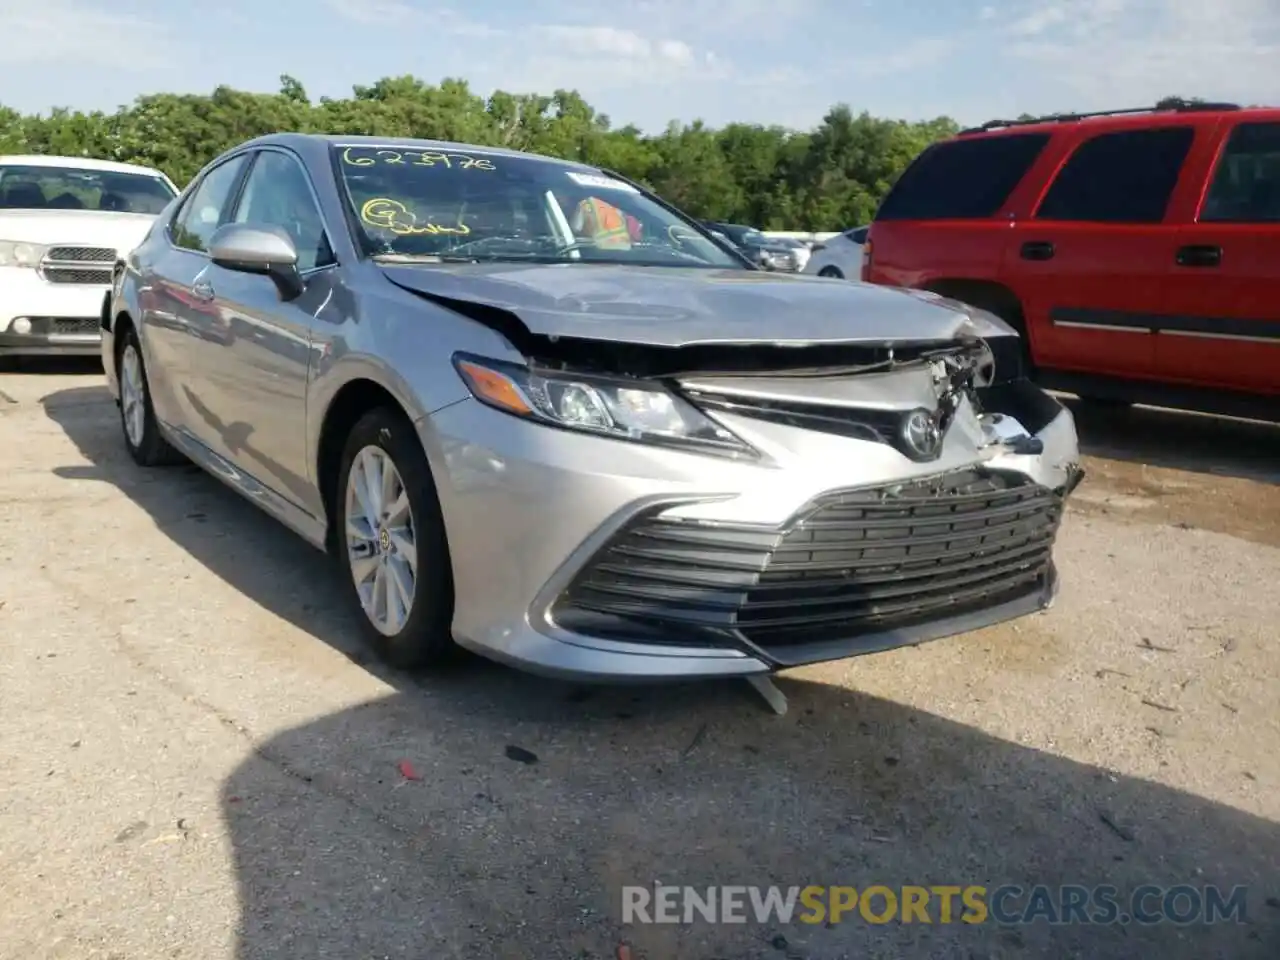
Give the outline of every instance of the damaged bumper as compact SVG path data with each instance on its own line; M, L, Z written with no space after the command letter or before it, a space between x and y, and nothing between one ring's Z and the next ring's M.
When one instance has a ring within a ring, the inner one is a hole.
M468 399L419 424L438 482L453 563L457 600L453 633L464 647L537 673L594 680L635 681L749 675L919 643L1022 616L1049 607L1059 587L1052 552L1066 498L1081 479L1075 428L1069 411L1029 383L1018 381L980 391L983 416L966 406L929 462L911 461L872 416L853 418L850 429L817 428L758 382L730 408L699 404L768 457L759 462L739 462L552 429L511 417Z

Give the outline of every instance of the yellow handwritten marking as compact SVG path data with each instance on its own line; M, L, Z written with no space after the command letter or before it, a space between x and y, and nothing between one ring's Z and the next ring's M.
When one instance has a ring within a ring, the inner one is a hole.
M460 169L470 169L492 171L497 169L491 160L459 153L404 151L382 148L374 150L377 159L369 156L355 157L351 155L351 150L365 148L346 147L341 155L345 164L357 166L368 166L383 163L389 165L402 165L409 163L415 166L428 167L443 166L451 169L456 166Z
M415 165L426 166L434 166L438 163L442 163L447 167L451 167L451 163L447 154L424 152L418 155L419 159L415 161Z
M466 225L460 223L455 226L447 226L430 223L419 223L416 216L401 202L387 198L374 198L365 202L361 209L361 219L371 225L386 229L399 236L430 235L468 235L471 231Z

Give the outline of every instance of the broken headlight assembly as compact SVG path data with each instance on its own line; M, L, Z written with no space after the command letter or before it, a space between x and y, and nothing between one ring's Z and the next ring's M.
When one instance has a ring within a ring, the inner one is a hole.
M453 365L473 396L482 403L506 413L546 425L623 440L690 449L695 451L742 459L758 459L760 455L751 446L678 395L653 382L533 369L517 364L461 353L453 355Z

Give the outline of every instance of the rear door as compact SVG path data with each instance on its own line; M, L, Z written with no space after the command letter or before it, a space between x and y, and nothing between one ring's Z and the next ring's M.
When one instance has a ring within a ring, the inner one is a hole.
M1130 378L1151 378L1155 373L1155 344L1150 321L1159 309L1177 245L1178 227L1165 219L1185 161L1197 139L1198 125L1195 118L1163 125L1083 135L1053 177L1030 218L1015 223L1003 273L1021 300L1038 367Z
M1223 141L1212 167L1195 222L1180 228L1156 343L1157 366L1162 378L1195 386L1280 394L1280 119L1263 120L1231 120L1223 122Z
M1010 238L1008 205L1011 195L1051 139L1046 132L1004 133L961 137L931 145L910 164L883 201L870 228L863 254L863 278L875 283L917 288L943 278L994 280Z
M208 390L197 372L210 337L220 336L206 275L211 265L206 245L219 226L229 218L237 191L246 168L248 154L240 153L208 169L166 226L165 243L153 244L157 254L147 267L140 293L143 316L143 345L153 403L160 418L194 436L207 445L217 441L203 415L200 397Z

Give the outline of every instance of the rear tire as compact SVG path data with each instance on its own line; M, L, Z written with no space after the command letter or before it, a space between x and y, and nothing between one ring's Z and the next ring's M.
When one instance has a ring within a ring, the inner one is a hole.
M335 544L345 588L357 610L368 642L385 662L400 669L414 670L441 666L453 660L459 651L451 636L454 596L451 562L439 501L429 464L411 424L397 411L380 407L364 415L350 431L340 461L334 497Z
M145 365L138 337L132 325L126 323L120 331L116 354L116 370L120 393L119 405L123 437L130 456L140 466L148 467L179 464L185 459L163 437L154 412Z

